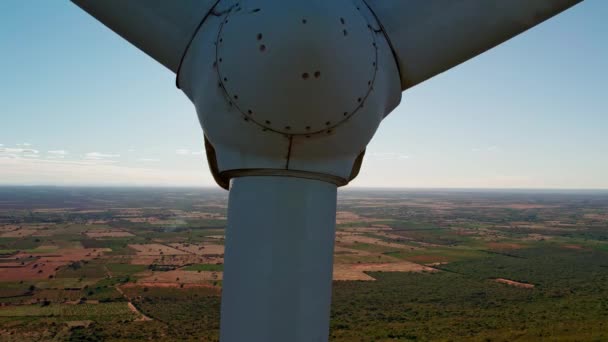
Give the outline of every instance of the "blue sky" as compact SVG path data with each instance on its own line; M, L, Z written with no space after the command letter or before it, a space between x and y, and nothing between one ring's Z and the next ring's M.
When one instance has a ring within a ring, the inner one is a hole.
M369 147L361 174L351 185L368 187L608 188L608 108L607 104L608 56L608 1L587 0L574 8L484 54L405 92L402 103L383 123ZM203 154L202 133L192 105L181 91L175 88L174 75L82 11L67 1L2 0L0 4L0 120L0 184L107 185L214 185Z

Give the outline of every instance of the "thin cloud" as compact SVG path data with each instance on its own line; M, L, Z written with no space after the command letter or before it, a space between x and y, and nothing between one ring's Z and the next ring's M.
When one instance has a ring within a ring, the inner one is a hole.
M57 155L62 155L64 156L68 154L68 152L64 150L50 150L52 151L47 151L48 154Z
M140 158L136 160L139 162L151 163L160 162L160 159L152 158Z
M40 151L32 149L16 148L0 148L0 153L19 154L38 154L39 152Z
M105 160L114 158L118 158L121 156L118 154L108 154L97 152L90 152L85 154L84 159L87 160Z

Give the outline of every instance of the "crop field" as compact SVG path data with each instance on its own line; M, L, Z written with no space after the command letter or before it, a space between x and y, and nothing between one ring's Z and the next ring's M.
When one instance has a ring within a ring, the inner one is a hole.
M336 341L608 341L608 192L594 191L416 191L346 190L339 193L334 264L334 279L330 339ZM219 316L223 271L227 192L201 189L122 189L18 188L0 187L0 341L191 341L217 341L219 334Z

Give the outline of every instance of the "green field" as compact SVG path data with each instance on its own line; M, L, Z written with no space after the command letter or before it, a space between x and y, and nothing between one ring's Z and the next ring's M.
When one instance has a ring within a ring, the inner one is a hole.
M330 341L608 341L608 192L444 191L402 191L360 190L340 192L338 206L341 213L334 262L337 271L346 270L360 278L334 281L332 300ZM9 237L0 237L0 341L218 341L223 264L222 252L205 254L205 245L221 251L226 220L226 192L201 189L74 189L34 187L16 190L0 187L0 228L10 232ZM128 231L133 237L90 237L89 231ZM383 267L415 264L412 272L374 271ZM22 237L14 237L15 226L25 230ZM94 253L83 248L112 250Z

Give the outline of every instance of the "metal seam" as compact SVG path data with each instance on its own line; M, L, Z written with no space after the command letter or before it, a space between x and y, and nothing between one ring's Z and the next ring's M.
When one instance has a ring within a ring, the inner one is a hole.
M192 34L183 52L179 62L178 67L176 71L176 88L181 89L179 82L180 71L186 56L192 44L194 39L198 33L203 24L206 20L213 12L215 8L221 0L216 0L216 1L206 14L203 17Z
M293 139L293 135L290 135L289 137L289 141L287 154L286 161L285 169L288 170L289 168L289 166L291 154Z
M387 42L392 54L395 61L398 72L401 77L402 73L402 72L397 53L396 52L394 46L383 25L379 18L373 10L366 0L361 0L366 6L375 19L379 27Z
M237 4L226 11L227 12L223 20L221 21L215 43L215 63L219 86L222 90L226 99L231 106L234 106L246 121L250 121L262 128L263 131L268 131L282 135L297 136L304 136L308 137L313 135L317 135L325 133L330 133L336 128L346 122L364 107L366 101L373 91L378 72L379 65L378 60L378 44L376 39L375 30L367 20L365 16L361 14L361 16L367 23L370 31L374 49L374 68L370 86L358 105L348 116L331 126L314 132L298 133L288 133L263 125L247 115L244 110L240 108L239 104L232 100L232 98L224 84L220 70L219 44L223 29L234 7L239 5Z
M238 169L234 170L229 170L220 172L220 177L229 179L241 177L263 176L278 177L287 177L309 179L321 181L333 184L339 187L342 186L347 185L349 181L341 177L325 174L307 171L278 169Z

